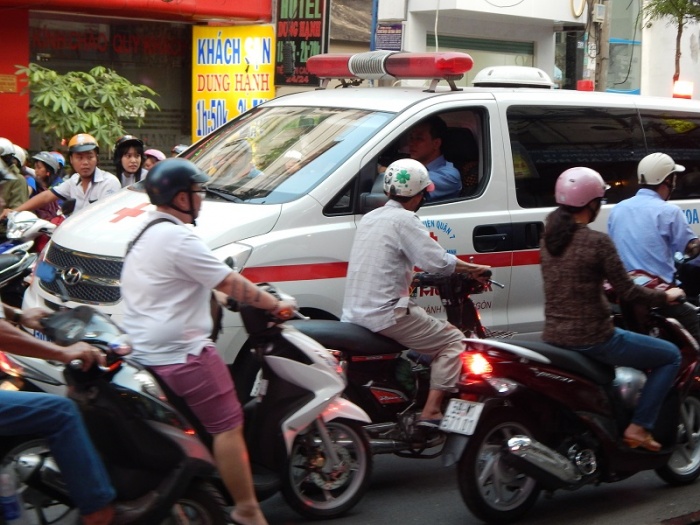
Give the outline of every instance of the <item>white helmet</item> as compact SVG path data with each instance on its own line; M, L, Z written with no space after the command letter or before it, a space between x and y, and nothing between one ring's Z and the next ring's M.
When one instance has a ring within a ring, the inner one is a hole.
M676 164L672 158L666 154L657 152L648 155L639 162L637 170L638 180L639 184L654 186L660 184L671 174L685 171L685 167L681 165Z
M14 153L13 144L9 139L0 136L0 156L10 155Z
M415 160L406 158L395 161L388 166L384 174L384 192L388 195L393 196L412 197L425 190L429 192L434 190L435 186L431 181L427 170L423 164Z
M26 162L27 158L27 154L25 150L19 146L15 144L13 144L13 155L19 162L21 166L24 166Z

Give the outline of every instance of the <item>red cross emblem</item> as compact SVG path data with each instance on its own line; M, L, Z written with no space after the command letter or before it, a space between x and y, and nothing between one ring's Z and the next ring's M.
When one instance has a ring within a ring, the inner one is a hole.
M128 217L135 217L145 212L143 209L150 204L147 202L139 205L134 208L123 208L116 213L117 217L109 221L115 223L122 219Z

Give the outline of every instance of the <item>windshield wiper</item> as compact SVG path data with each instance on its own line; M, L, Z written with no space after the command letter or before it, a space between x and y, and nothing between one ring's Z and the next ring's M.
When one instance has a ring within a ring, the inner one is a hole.
M268 196L271 190L265 189L250 189L250 190L238 193L239 198L243 200L243 201L247 201L255 198L259 198Z
M231 192L227 190L219 189L220 188L215 189L207 186L202 186L207 192L222 198L228 201L233 202L243 202L243 200L238 197Z

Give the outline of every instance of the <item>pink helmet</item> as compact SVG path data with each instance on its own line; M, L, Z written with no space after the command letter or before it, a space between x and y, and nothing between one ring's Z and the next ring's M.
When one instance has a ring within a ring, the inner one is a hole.
M585 167L574 167L565 171L558 177L555 187L555 198L557 204L574 207L582 207L597 198L602 198L605 192L609 187L605 182L599 173L592 169Z
M161 161L165 159L165 156L163 152L159 150L155 149L149 149L143 152L145 156L150 156L154 157L157 161Z

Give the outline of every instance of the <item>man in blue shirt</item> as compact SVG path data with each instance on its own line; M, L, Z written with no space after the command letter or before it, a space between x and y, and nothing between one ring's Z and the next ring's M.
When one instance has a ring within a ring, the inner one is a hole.
M666 202L674 189L677 175L685 171L685 167L677 164L670 156L662 153L653 153L643 158L638 165L638 180L640 188L635 196L625 200L613 207L608 220L608 231L616 246L622 261L628 271L639 269L659 277L669 283L675 283L674 253L679 252L695 258L700 252L700 242L689 226L681 209L677 206ZM700 341L700 327L695 309L688 304L673 304L663 308L663 315L678 319L696 340Z
M459 197L462 186L460 171L450 162L446 161L442 153L442 145L447 129L445 122L439 116L433 116L417 124L409 130L408 143L409 154L411 158L420 162L427 168L431 180L435 186L435 190L428 194L426 201L428 202Z

